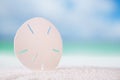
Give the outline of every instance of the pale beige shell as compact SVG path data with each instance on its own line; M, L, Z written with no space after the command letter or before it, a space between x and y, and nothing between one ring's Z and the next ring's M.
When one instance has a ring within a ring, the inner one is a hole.
M57 66L59 62L62 55L62 41L61 37L59 33L53 24L47 20L42 18L35 18L31 19L24 23L18 30L14 39L14 50L17 57L23 65L32 70L48 70L55 69Z

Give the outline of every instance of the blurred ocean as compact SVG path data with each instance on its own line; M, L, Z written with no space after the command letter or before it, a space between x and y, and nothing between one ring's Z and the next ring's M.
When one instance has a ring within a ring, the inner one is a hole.
M63 42L63 55L77 55L92 56L120 56L120 43L116 43L102 42L97 43L99 42L94 43L96 42L88 42L90 43L86 42L88 43L82 42L84 43L80 42ZM12 42L5 41L1 41L0 44L0 52L7 52L8 55L14 55L14 43Z

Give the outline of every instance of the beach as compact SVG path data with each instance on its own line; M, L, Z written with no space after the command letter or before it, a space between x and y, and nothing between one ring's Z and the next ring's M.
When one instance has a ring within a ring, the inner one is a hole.
M63 68L59 68L55 70L47 71L32 72L21 70L23 69L17 69L1 72L0 73L0 80L120 80L120 69L114 68L102 68L98 67L100 68L96 67L73 67L69 68L71 67L67 68L69 67L65 67Z
M101 57L91 57L69 56L63 56L57 68L58 69L47 71L37 71L39 72L32 71L23 66L17 59L16 57L12 56L4 56L4 55L0 57L0 80L120 80L120 70L119 57Z

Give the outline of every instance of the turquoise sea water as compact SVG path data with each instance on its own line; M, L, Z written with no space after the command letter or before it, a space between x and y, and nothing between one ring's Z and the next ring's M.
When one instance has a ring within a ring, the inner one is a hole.
M63 42L63 55L79 55L77 54L81 55L85 55L98 56L120 56L120 43L111 43L105 42L97 43L91 42L87 43L81 42L83 43L77 42ZM8 52L5 54L9 55L13 55L14 53L14 46L13 42L3 41L1 41L0 44L0 51L4 52ZM2 54L1 52L0 54Z

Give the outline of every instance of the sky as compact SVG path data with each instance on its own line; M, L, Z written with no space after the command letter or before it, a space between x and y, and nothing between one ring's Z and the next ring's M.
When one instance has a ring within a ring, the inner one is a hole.
M13 40L13 39L18 28L26 21L31 18L38 17L42 17L47 19L53 23L60 32L62 36L63 39L67 41L70 40L78 41L81 40L99 40L103 41L104 40L115 41L119 41L120 39L120 1L118 0L9 0L11 1L5 0L0 0L0 39L3 40Z

